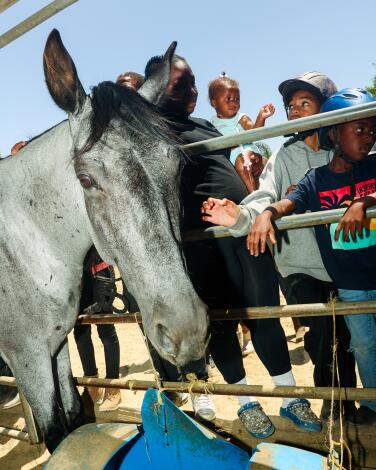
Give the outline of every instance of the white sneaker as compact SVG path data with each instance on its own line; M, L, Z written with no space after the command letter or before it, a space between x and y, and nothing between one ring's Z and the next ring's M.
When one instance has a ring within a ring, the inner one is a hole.
M251 339L243 346L242 351L242 356L244 357L253 352L254 352L254 347Z
M1 404L1 409L8 409L18 405L21 403L20 398L18 392L15 397L14 397L10 400L4 404L2 406Z
M202 395L191 396L192 404L196 417L200 418L207 421L212 421L216 418L214 405L210 397L206 394L200 394Z

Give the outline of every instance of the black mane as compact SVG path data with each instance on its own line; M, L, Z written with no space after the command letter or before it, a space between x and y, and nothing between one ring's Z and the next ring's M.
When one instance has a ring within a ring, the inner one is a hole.
M110 127L111 120L117 117L124 121L128 131L136 138L159 140L175 146L179 142L168 125L168 120L161 115L156 107L148 102L136 92L126 86L122 86L110 81L105 81L92 89L92 95L91 99L92 107L92 112L90 120L90 134L84 147L76 152L76 157L91 149L94 144L98 142Z

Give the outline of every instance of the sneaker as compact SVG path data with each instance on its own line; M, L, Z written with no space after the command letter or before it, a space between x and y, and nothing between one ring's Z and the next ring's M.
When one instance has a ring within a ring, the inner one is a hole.
M0 406L1 409L8 409L16 406L20 404L21 403L19 395L19 393L17 393L14 397Z
M173 391L167 391L169 392L164 392L167 397L177 406L180 407L187 403L188 402L189 394L187 393L181 393Z
M259 402L249 402L241 407L238 411L238 416L243 425L250 434L255 437L260 439L268 437L273 434L275 430L274 426L269 418L265 413L262 408Z
M106 387L104 394L103 400L101 404L99 405L98 410L99 412L115 411L117 410L119 405L121 402L121 396L120 389L115 388L111 388L107 389Z
M298 427L307 431L314 432L320 432L322 428L321 422L316 416L311 409L309 401L305 399L294 399L286 408L280 407L280 416L288 419L292 421Z
M357 426L367 426L371 425L376 424L376 411L373 410L368 407L364 406L360 406L355 412L347 417L347 421L350 425Z
M245 357L251 353L255 351L252 341L253 340L248 340L244 346L243 345L242 352L242 356Z
M192 404L196 417L208 421L212 421L216 418L214 405L210 397L206 394L202 394L200 395L196 395L191 397L192 400Z

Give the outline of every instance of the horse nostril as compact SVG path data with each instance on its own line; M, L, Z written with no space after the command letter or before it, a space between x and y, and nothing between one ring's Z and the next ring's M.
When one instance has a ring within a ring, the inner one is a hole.
M168 354L173 354L175 355L177 350L177 346L173 340L169 335L169 330L163 324L159 323L156 325L157 335L158 339L161 346Z

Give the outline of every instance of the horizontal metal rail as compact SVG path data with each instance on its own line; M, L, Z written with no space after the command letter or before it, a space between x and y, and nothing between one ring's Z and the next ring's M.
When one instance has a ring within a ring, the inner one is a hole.
M304 131L356 120L374 116L376 115L376 102L359 105L348 108L297 119L270 126L253 129L231 135L218 137L185 145L181 148L190 155L194 155L237 146L270 138L286 135L290 135Z
M258 319L293 317L322 316L332 315L333 307L336 315L360 314L369 313L376 313L376 301L365 301L361 302L335 302L334 304L318 303L292 305L239 308L217 309L209 310L210 320L233 320ZM102 314L80 315L77 320L77 324L104 324L127 323L142 323L142 315L138 312L136 313L128 314Z
M238 385L236 384L219 384L198 382L194 383L186 382L174 382L162 381L161 384L164 390L191 393L209 393L215 395L226 395L245 396L250 395L268 397L301 397L310 398L331 399L332 393L331 387L291 386ZM157 388L157 381L118 379L92 378L86 377L74 377L76 385L106 388L116 388L135 391L147 390L149 388ZM352 400L376 400L376 388L342 388L340 389L334 388L334 399ZM16 382L14 378L8 377L0 377L0 385L5 385L16 386Z
M7 9L16 3L19 0L0 0L0 13L4 12Z
M23 441L30 442L30 441L28 433L13 428L9 428L0 426L0 435L3 436Z
M78 1L79 0L55 0L23 21L0 36L0 49L4 47L19 37L48 19L57 13L69 6Z
M310 212L302 214L296 214L283 217L276 221L276 225L279 230L296 229L338 222L346 211L346 208L340 208L326 211ZM217 238L221 238L233 236L228 228L221 226L215 226L202 230L194 230L183 233L182 237L184 242L191 242ZM376 207L367 208L366 217L369 218L376 217Z

